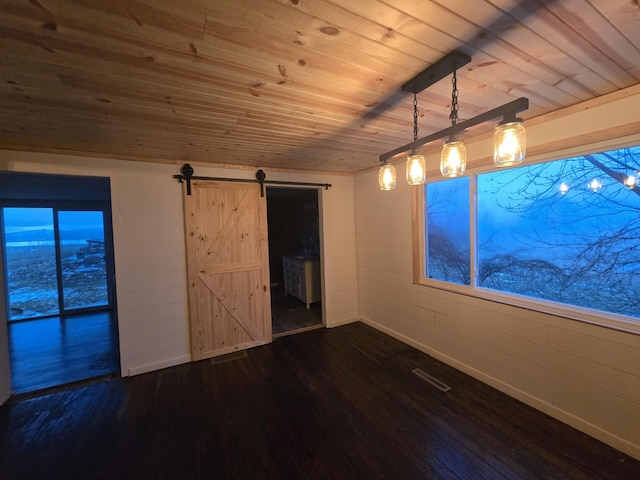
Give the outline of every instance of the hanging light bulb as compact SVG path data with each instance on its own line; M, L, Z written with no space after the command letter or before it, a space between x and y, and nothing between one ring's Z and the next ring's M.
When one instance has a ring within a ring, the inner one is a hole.
M460 139L458 135L451 135L447 141L443 144L443 148L441 154L440 170L442 175L448 177L456 177L462 175L466 169L466 148L464 142ZM452 97L450 118L453 126L457 125L459 121L458 114L458 95L456 71L454 69L452 80Z
M448 177L455 177L464 174L466 167L466 148L464 142L456 136L451 136L443 145L441 156L440 170L442 175Z
M423 155L414 152L407 157L406 166L406 178L409 185L420 185L426 183L426 161Z
M381 166L379 170L379 186L380 190L385 191L395 190L397 182L396 179L396 171L394 166L386 161Z
M414 148L411 153L407 156L406 165L406 180L409 185L423 185L426 181L426 161L423 155L418 154ZM418 119L417 98L414 92L413 108L414 132L414 143L418 138L418 125L417 121Z
M526 145L526 131L524 127L522 119L515 118L515 114L513 118L505 119L495 127L494 136L494 164L499 167L507 167L521 163L525 159Z

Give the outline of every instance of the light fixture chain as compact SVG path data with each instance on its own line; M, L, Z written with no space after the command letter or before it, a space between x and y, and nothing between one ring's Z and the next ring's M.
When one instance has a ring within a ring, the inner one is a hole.
M414 93L413 105L413 109L414 131L414 141L417 141L418 137L418 117L417 98L416 93Z
M452 122L452 125L456 125L459 121L458 114L458 107L459 109L458 101L458 97L457 78L456 71L454 69L452 79L452 92L451 111L450 118Z

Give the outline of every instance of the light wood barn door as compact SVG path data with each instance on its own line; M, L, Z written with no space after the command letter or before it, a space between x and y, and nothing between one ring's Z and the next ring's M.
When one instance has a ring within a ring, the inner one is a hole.
M185 195L185 213L188 268L191 347L192 361L227 353L271 342L271 320L268 251L268 236L265 198L261 197L258 185L223 182L204 182L192 181L192 195Z

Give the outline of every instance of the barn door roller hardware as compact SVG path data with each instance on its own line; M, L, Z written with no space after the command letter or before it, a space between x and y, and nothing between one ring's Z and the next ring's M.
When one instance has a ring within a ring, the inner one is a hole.
M526 145L526 134L522 119L516 117L517 113L528 109L529 103L528 99L523 97L486 112L470 119L460 122L458 118L458 91L456 70L472 61L471 57L458 51L453 51L404 84L402 90L413 94L414 141L380 155L379 186L381 190L394 190L396 185L396 170L390 159L404 152L409 152L406 163L406 172L407 182L411 185L420 185L426 183L426 162L423 155L418 152L418 148L439 139L446 138L441 155L440 170L444 176L453 177L464 174L466 166L466 149L460 135L467 128L501 117L502 121L494 129L494 164L499 167L511 166L524 161ZM451 126L440 131L418 139L418 125L417 94L450 74L452 75Z
M266 180L266 174L262 169L258 170L255 175L255 179L245 179L218 177L195 176L193 167L188 164L184 164L181 168L181 174L172 176L180 183L186 182L187 195L191 195L191 180L217 181L230 182L253 183L258 183L260 186L260 191L261 197L264 197L264 184L275 185L305 186L312 187L323 187L326 191L333 185L329 184L300 182L282 181Z

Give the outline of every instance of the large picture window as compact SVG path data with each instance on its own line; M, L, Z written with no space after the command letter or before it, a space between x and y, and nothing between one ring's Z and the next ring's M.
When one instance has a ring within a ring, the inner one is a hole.
M425 195L426 280L467 286L476 294L497 294L509 298L556 305L575 311L586 309L611 315L622 315L640 324L640 146L527 165L512 169L473 174L452 180L443 180L427 184Z

